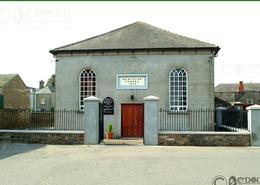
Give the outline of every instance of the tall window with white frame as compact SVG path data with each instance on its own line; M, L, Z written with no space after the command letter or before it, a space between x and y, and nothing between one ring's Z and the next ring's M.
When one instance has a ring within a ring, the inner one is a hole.
M80 85L79 90L80 91L79 98L79 109L82 110L84 109L84 98L91 96L95 96L96 94L96 74L93 70L89 69L85 69L80 73L79 80L80 80L79 85Z
M172 70L171 69L169 76L169 106L170 110L175 111L185 111L187 110L188 100L188 78L187 73L184 69L178 68L177 68Z

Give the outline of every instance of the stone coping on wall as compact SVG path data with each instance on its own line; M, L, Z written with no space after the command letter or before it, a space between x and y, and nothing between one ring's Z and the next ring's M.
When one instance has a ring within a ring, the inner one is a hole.
M84 134L84 131L71 131L55 130L14 130L2 129L1 128L0 133L44 133L49 134L47 133L60 134Z
M174 135L178 134L182 135L183 134L188 134L193 135L191 134L197 135L201 135L199 134L204 135L250 135L250 132L248 131L232 132L222 132L206 131L159 131L159 134L176 134Z
M190 132L186 131L178 132L164 132L160 131L159 133L159 137L158 141L159 145L170 146L250 146L251 144L250 136L251 136L250 132Z

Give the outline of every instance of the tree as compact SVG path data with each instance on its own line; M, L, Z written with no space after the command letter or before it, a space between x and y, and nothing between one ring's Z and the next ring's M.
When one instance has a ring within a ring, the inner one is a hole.
M46 84L46 86L51 87L55 87L55 75L53 74L48 80Z

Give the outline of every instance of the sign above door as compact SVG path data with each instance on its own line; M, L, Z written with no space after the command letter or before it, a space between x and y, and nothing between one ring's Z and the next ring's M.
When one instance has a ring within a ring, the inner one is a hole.
M148 75L146 74L117 74L116 79L116 83L117 87L115 88L120 89L148 89Z

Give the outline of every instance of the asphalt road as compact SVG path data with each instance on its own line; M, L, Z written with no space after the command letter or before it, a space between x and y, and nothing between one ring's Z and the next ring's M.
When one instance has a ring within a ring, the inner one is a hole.
M260 148L246 147L175 147L153 146L108 146L101 145L97 146L77 145L39 145L17 144L1 144L0 145L0 185L31 185L90 185L94 184L119 185L137 185L141 184L154 185L211 185L214 177L221 174L228 181L232 175L238 180L242 182L241 178L249 180L254 177L259 178L260 185ZM229 184L221 179L216 179L216 185L220 185Z

